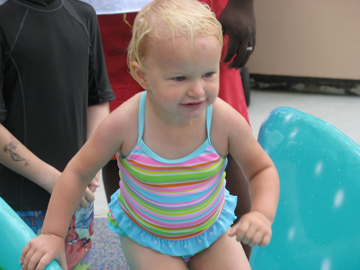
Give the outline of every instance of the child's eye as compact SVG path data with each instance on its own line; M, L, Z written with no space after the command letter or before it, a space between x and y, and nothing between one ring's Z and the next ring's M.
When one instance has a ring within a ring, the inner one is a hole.
M179 77L174 77L174 80L179 81L179 82L185 80L185 76L177 76Z
M214 73L215 72L210 72L205 74L204 73L204 77L208 78L212 76Z

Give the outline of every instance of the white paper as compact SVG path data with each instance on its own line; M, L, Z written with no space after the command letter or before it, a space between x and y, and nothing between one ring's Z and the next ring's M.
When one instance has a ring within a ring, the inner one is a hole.
M119 14L125 13L138 12L143 6L152 1L153 0L79 0L88 3L93 6L95 10L98 15L105 14ZM6 2L8 0L0 0L0 5Z
M98 15L105 14L113 14L137 12L145 5L152 1L153 0L80 0L86 2L93 6L95 10Z

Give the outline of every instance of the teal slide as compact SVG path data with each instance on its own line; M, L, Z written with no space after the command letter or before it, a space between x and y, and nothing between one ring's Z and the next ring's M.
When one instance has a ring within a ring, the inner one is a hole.
M265 121L260 129L258 141L274 162L280 177L280 196L277 214L272 227L273 233L270 244L265 247L254 247L251 254L250 261L253 270L339 270L360 270L360 146L336 128L323 120L289 107L279 107L273 111ZM351 115L346 121L351 121L351 117L360 117Z
M20 270L21 266L19 263L21 253L26 244L33 238L37 236L36 235L5 201L0 197L0 270ZM44 270L61 270L60 265L56 261L52 261Z

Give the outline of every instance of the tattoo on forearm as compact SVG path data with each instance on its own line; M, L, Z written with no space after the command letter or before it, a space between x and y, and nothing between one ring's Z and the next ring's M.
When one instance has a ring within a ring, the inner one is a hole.
M10 143L5 145L3 148L4 153L5 153L9 152L11 157L13 161L20 162L24 162L25 167L30 165L30 160L28 160L20 156L19 154L15 152L18 144L20 144L19 143L15 141L11 138L10 139Z

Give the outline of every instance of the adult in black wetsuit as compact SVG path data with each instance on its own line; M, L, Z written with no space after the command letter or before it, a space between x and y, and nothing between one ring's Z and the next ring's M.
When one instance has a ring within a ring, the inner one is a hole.
M52 190L60 174L70 160L86 141L98 124L109 113L108 102L115 98L108 77L101 42L96 15L91 5L75 0L9 0L0 6L0 163L0 195L31 227L35 232L39 233ZM93 207L75 212L69 231L67 242L67 260L69 269L76 269L79 261L83 258L82 264L89 264L93 218ZM87 206L97 185L94 182L80 206Z

